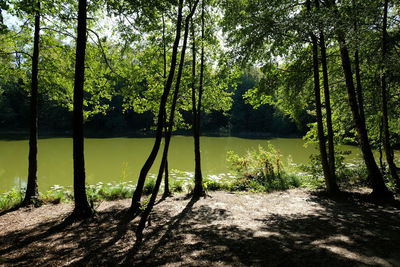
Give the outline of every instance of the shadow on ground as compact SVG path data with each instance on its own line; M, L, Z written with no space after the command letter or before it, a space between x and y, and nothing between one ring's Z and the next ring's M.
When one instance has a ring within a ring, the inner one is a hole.
M317 207L311 214L294 213L287 215L265 212L264 216L249 218L257 227L247 227L249 222L244 219L237 220L235 212L215 206L212 202L224 200L214 198L196 201L185 200L178 198L159 204L151 215L150 226L145 230L143 244L135 244L135 228L138 218L128 223L124 218L124 207L115 205L99 213L92 219L70 225L60 225L58 220L52 220L38 225L33 229L10 232L0 235L0 265L60 265L69 264L78 266L87 265L129 265L152 266L165 264L206 266L225 265L302 266L400 266L400 215L398 206L370 203L363 195L350 194L338 199L333 199L317 194L308 194L307 204ZM252 203L244 203L244 212L251 213ZM179 209L175 211L177 204Z

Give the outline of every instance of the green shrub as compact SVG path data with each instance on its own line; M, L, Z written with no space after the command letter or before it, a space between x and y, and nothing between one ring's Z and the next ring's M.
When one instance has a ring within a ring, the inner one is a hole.
M185 191L184 190L184 185L185 181L181 179L172 179L170 184L170 188L171 192L177 192L177 193Z
M25 190L20 190L16 188L12 188L12 190L8 192L4 193L0 195L0 211L6 210L17 206L23 201L23 198L25 194Z
M156 180L155 178L149 177L146 181L143 188L143 193L144 195L148 195L152 194L153 190L155 186Z
M361 161L354 164L346 164L344 161L345 157L351 153L350 151L336 151L335 156L335 167L337 182L342 186L363 185L367 185L367 171L364 165ZM312 188L321 188L325 186L325 182L320 155L316 154L310 156L310 165L302 165L299 167L310 175L309 179L305 183L305 185Z
M240 156L231 151L228 152L228 161L230 162L232 170L236 173L236 179L231 186L231 190L241 190L239 191L247 190L257 192L265 192L288 189L293 187L297 187L301 185L301 180L298 175L286 173L283 167L279 151L276 151L271 144L268 144L266 148L259 146L257 150L248 151L245 156Z

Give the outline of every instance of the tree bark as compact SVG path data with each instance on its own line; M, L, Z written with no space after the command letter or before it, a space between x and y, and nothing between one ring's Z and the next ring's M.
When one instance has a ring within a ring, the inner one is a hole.
M30 127L29 150L29 157L28 178L27 187L24 199L22 205L28 205L33 203L39 196L38 189L37 166L37 155L38 147L37 149L38 135L38 110L37 106L38 100L38 74L39 52L40 30L40 11L41 9L39 0L37 10L35 13L34 36L33 54L32 61L32 76L31 85L30 108Z
M151 196L148 204L141 217L136 233L137 240L140 242L142 239L142 233L149 215L153 207L158 193L162 178L163 171L165 167L165 164L167 159L169 147L170 142L174 123L174 117L176 104L178 97L180 85L183 69L188 36L189 32L189 24L192 17L196 9L199 0L196 0L193 7L188 15L185 20L184 37L180 60L173 98L173 100L170 112L169 122L168 133L165 139L165 144L162 158L157 178L156 183Z
M194 142L195 164L195 185L193 193L193 198L198 198L205 195L205 192L203 186L203 182L201 166L200 138L200 121L201 101L203 89L204 67L204 0L202 0L201 26L202 38L200 70L199 92L198 99L198 105L196 108L196 98L194 85L195 83L195 78L194 78L192 91L193 113L194 135ZM195 46L193 43L193 78L196 75L195 70ZM194 38L194 29L193 31L193 40Z
M75 218L80 218L87 217L92 215L92 211L87 200L85 185L85 173L84 150L84 135L83 130L84 126L83 113L83 101L84 97L83 92L84 87L85 65L85 58L87 35L87 0L79 0L78 13L77 39L76 52L75 74L74 89L74 95L73 100L74 104L73 113L73 154L74 176L74 195L75 207L72 215L71 216Z
M381 73L381 86L382 108L382 115L384 138L384 145L386 158L392 178L394 179L396 186L396 191L400 192L400 180L399 176L397 172L397 168L394 162L393 151L390 142L390 136L388 115L387 98L387 87L386 76L385 59L388 51L387 44L388 35L387 32L387 20L388 4L388 0L384 0L384 10L382 34L382 50Z
M182 19L183 0L179 0L178 14L176 35L174 43L173 48L171 63L168 79L164 88L163 94L161 98L160 107L158 117L157 125L155 142L153 146L152 150L148 158L142 168L140 174L138 181L137 186L133 195L130 210L130 214L133 216L138 212L141 205L140 202L146 177L149 171L155 160L159 150L162 138L162 134L164 121L165 111L166 104L170 90L171 89L175 72L179 44L181 35Z

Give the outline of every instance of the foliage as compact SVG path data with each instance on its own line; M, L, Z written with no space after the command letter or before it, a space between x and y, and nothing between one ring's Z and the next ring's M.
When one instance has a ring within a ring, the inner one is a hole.
M235 172L237 178L233 187L234 190L247 190L259 192L268 192L276 190L283 190L300 186L301 182L298 176L286 173L283 167L281 157L279 151L276 151L270 143L265 148L260 146L259 145L258 150L251 150L244 156L240 156L232 151L228 152L227 160L230 162L232 170Z
M11 191L4 193L0 195L0 211L10 209L17 206L21 203L23 199L25 194L24 190L18 190L17 188L13 188Z
M339 151L341 150L335 152L335 162L336 174L337 180L340 185L344 187L349 186L367 186L367 171L365 167L362 162L350 163L344 163L345 156L350 154L350 151ZM299 166L299 168L307 173L311 177L308 181L308 185L313 188L321 188L325 186L323 175L321 160L319 155L310 155L310 164L304 165Z
M149 177L146 181L143 188L143 194L146 195L151 195L155 186L156 180L154 177Z

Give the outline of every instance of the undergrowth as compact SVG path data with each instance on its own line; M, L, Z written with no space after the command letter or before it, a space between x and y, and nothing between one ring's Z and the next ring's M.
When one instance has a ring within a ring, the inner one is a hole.
M268 192L279 190L284 190L301 186L303 177L300 175L290 172L284 168L281 157L280 152L274 149L273 145L269 144L265 147L259 146L257 150L250 150L243 157L229 150L227 159L236 177L230 185L230 190L237 191Z

